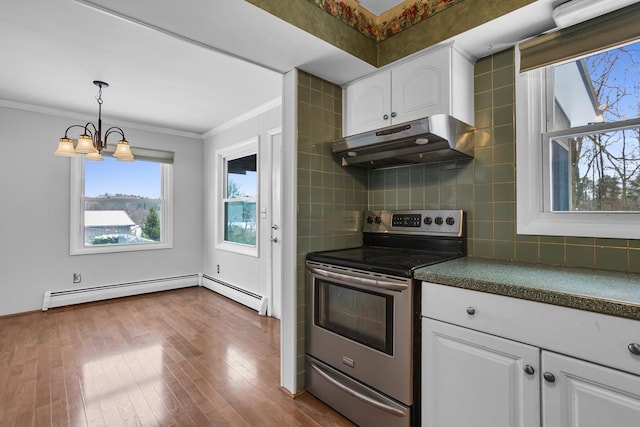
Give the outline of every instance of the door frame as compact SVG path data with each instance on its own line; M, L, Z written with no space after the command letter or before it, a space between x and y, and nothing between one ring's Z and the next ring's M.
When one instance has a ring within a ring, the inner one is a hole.
M283 272L282 243L282 230L283 225L282 220L283 207L282 200L282 172L283 168L282 143L282 127L278 127L268 131L269 160L270 168L270 191L268 203L269 207L269 212L268 217L270 224L266 224L271 228L270 236L271 242L268 256L267 293L266 291L267 303L267 313L269 316L281 319L282 315L282 276ZM273 229L274 224L279 228Z

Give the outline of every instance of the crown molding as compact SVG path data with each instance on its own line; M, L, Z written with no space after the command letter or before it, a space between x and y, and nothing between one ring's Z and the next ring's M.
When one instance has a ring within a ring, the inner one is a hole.
M203 138L205 139L220 133L248 120L257 116L282 104L282 97L278 97L259 106L254 109L247 112L230 120L215 127L203 134Z
M90 122L96 120L96 116L59 109L18 102L0 98L0 107L4 107L8 108L36 113L85 121ZM125 127L133 129L189 138L203 139L203 135L199 133L160 127L156 126L132 122L123 121L119 119L111 119L107 116L103 116L103 121L110 123L118 123L121 127Z

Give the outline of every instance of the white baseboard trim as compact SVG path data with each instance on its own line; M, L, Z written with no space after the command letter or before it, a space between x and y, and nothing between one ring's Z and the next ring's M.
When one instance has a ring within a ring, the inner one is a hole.
M84 288L55 291L45 291L42 310L45 311L51 308L89 302L135 295L161 291L196 286L200 286L200 275L196 274L132 282Z
M202 286L213 291L233 300L250 308L260 312L262 302L264 297L241 289L237 287L215 279L206 275L202 275Z

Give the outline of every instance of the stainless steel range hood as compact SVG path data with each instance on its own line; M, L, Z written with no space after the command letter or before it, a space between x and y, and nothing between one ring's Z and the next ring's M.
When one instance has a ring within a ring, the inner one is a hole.
M343 166L357 166L371 168L379 168L420 163L425 163L464 158L472 158L474 153L474 131L473 127L448 115L440 114L433 116L354 135L332 141L332 152L341 157Z

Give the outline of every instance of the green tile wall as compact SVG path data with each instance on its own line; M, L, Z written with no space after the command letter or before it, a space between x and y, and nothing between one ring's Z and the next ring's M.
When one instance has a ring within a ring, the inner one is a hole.
M475 159L368 171L369 207L373 209L433 208L438 209L464 209L467 215L468 253L472 256L564 266L570 266L627 272L640 272L640 240L578 238L561 236L533 236L516 234L515 130L514 91L514 50L510 49L481 59L475 64L474 91L476 138Z
M361 216L367 205L367 174L365 170L341 167L331 154L329 141L342 135L342 91L340 87L304 72L298 70L298 82L297 125L298 129L297 212L297 329L298 333L297 360L298 371L297 382L300 389L304 387L305 276L304 263L307 252L358 246L362 244L361 225Z

